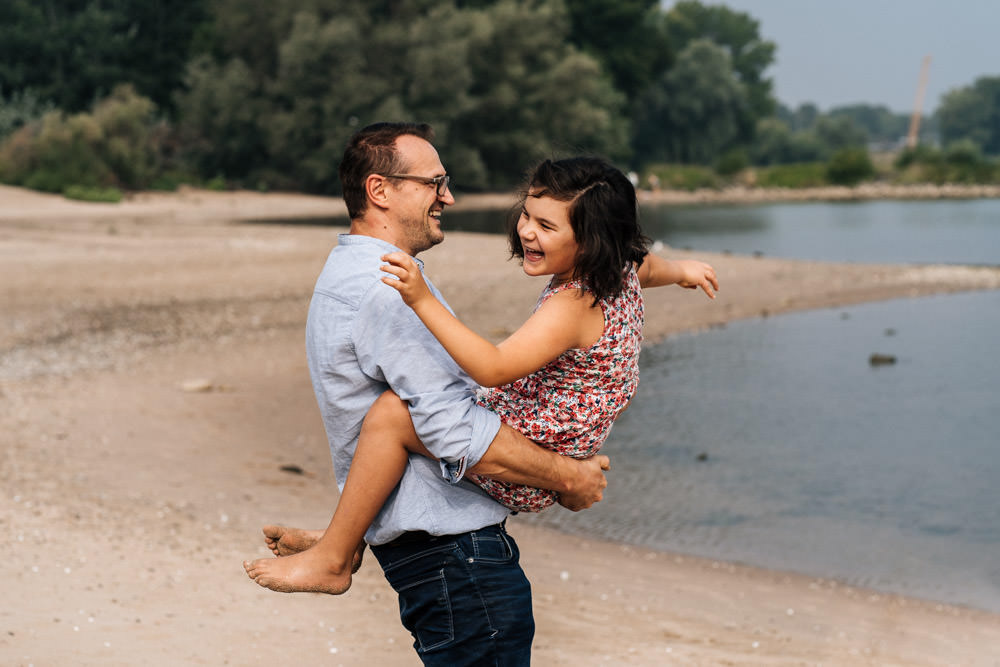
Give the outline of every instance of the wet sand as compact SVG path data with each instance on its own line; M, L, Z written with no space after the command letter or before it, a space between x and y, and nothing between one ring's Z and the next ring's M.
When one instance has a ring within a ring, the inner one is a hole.
M11 545L4 563L7 602L0 611L0 661L4 664L417 665L408 634L399 625L395 598L374 563L366 563L347 596L283 595L260 589L246 578L240 561L267 555L258 526L270 522L322 527L338 499L325 440L304 363L303 328L311 287L338 231L330 228L241 224L232 220L342 215L339 200L299 195L201 192L139 195L120 205L86 204L0 186L0 481L0 526ZM995 665L1000 651L1000 616L970 609L876 593L825 580L589 540L526 526L510 521L533 585L537 625L535 660L540 665ZM837 264L701 254L717 268L723 288L717 301L675 287L647 292L647 340L765 314L951 291L1000 288L1000 268ZM495 237L455 233L425 256L428 272L470 326L497 340L517 327L530 311L542 282L525 278ZM460 206L496 206L504 197L462 200ZM664 248L667 257L690 256Z

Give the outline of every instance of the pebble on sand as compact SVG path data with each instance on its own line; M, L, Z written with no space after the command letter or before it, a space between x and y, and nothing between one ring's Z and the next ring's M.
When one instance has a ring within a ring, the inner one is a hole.
M203 378L188 379L181 383L180 387L183 391L192 393L203 392L209 392L213 390L214 386L211 380Z

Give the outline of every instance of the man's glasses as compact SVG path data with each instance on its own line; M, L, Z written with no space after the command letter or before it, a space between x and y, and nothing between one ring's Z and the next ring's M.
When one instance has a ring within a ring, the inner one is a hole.
M438 176L434 178L408 174L389 174L384 177L399 179L416 181L428 185L435 185L437 196L443 196L448 189L450 180L450 176L446 175Z

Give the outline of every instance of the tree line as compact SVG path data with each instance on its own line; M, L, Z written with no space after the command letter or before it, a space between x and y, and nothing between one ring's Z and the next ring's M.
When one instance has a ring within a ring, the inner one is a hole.
M143 189L189 183L336 193L337 160L349 135L369 122L390 119L422 120L435 125L441 155L459 189L503 189L519 181L526 166L544 156L584 152L601 154L628 168L648 173L665 165L686 165L724 175L756 167L839 162L858 165L846 179L865 176L868 146L893 144L905 135L909 116L864 104L823 113L810 104L791 110L776 103L767 71L775 60L776 46L761 36L759 24L750 14L690 0L663 11L657 0L301 0L292 4L260 0L6 0L0 6L0 180L59 193L70 187ZM974 178L996 178L987 156L1000 154L1000 77L986 78L948 94L926 127L947 149L910 152L899 168L948 179L958 172L925 168L928 164L952 165L954 156L983 167Z

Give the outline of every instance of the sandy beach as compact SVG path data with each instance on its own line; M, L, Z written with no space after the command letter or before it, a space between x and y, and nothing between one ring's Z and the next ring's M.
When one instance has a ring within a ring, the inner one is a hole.
M120 204L89 204L0 185L0 527L10 544L3 567L8 592L0 612L0 665L419 665L399 620L395 597L375 563L367 562L343 598L311 594L282 595L259 588L243 573L242 560L267 555L258 527L269 522L323 528L338 501L327 446L304 362L303 328L313 283L339 231L328 226L251 224L244 221L344 215L339 199L276 193L184 191L135 195ZM584 539L527 526L513 518L509 523L534 588L537 665L1000 665L1000 614L852 588L839 582ZM646 340L787 311L948 292L1000 288L1000 267L835 264L700 253L716 267L723 288L716 302L682 289L648 291ZM500 238L455 232L425 256L427 271L462 319L488 337L500 340L527 317L543 282L524 277ZM510 201L501 195L463 198L456 206L494 208ZM665 257L687 257L690 253L660 248Z

